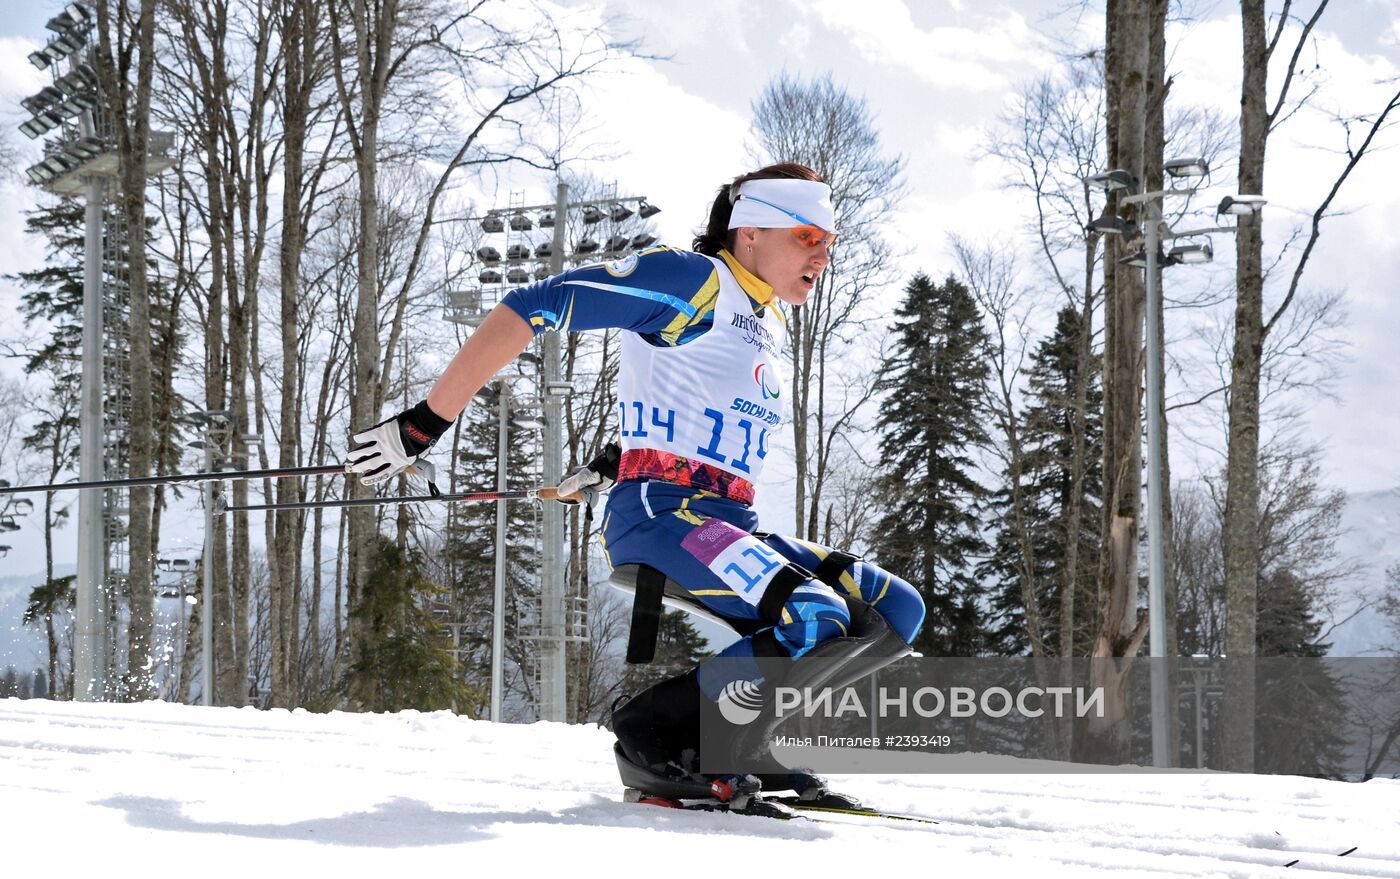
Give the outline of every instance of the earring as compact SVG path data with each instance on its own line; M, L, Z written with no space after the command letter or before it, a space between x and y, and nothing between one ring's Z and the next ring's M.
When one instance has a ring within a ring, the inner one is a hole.
M748 245L747 248L747 253L751 255L753 251L752 245Z

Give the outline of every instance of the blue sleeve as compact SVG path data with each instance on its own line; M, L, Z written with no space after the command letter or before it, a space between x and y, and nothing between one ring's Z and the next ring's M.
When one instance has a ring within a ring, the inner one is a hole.
M701 254L662 247L610 262L581 266L508 293L502 301L528 323L536 335L551 329L574 332L602 328L620 328L658 339L673 339L714 304L720 282L714 264Z

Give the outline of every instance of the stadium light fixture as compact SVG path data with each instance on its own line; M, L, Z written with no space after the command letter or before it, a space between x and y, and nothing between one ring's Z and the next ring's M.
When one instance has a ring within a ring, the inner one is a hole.
M1266 199L1259 195L1238 194L1224 197L1217 208L1216 215L1226 214L1239 215L1254 215L1259 214L1267 203Z
M1208 242L1203 244L1185 245L1174 247L1167 253L1167 263L1172 264L1197 264L1213 262L1213 248Z
M1091 234L1095 233L1115 235L1128 235L1132 224L1120 217L1112 215L1097 217L1086 225L1086 231Z
M1165 173L1174 178L1200 178L1209 175L1209 161L1203 157L1191 157L1170 159L1164 162L1163 169Z
M1089 186L1110 193L1126 190L1133 190L1137 188L1137 178L1126 170L1117 169L1102 173L1083 178Z

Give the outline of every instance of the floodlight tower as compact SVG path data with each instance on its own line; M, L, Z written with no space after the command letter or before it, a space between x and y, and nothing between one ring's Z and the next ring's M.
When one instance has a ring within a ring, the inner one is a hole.
M27 57L36 68L52 72L54 83L20 102L31 117L18 127L32 140L56 131L60 137L45 144L45 157L25 171L30 182L58 196L86 198L79 469L82 482L102 480L107 470L104 452L110 451L104 435L111 426L121 430L126 424L108 424L104 411L104 367L119 377L127 346L104 331L104 318L124 314L125 300L116 268L127 242L119 218L104 224L104 199L107 188L119 172L119 161L112 145L112 131L95 69L92 44L95 16L87 3L74 1L45 24L56 35ZM99 700L105 698L108 678L104 587L110 572L109 551L119 546L124 528L118 516L125 515L123 496L91 488L80 493L75 621L74 699ZM153 132L149 173L157 173L174 164L163 155L172 140L169 133ZM104 285L104 247L114 277ZM117 389L119 399L130 400Z

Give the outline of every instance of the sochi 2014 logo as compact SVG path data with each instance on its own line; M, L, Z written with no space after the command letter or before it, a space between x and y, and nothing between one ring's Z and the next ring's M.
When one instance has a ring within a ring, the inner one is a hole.
M763 400L776 399L780 396L780 387L775 379L770 388L769 381L770 376L767 363L761 363L756 368L754 374L755 383L759 386Z

